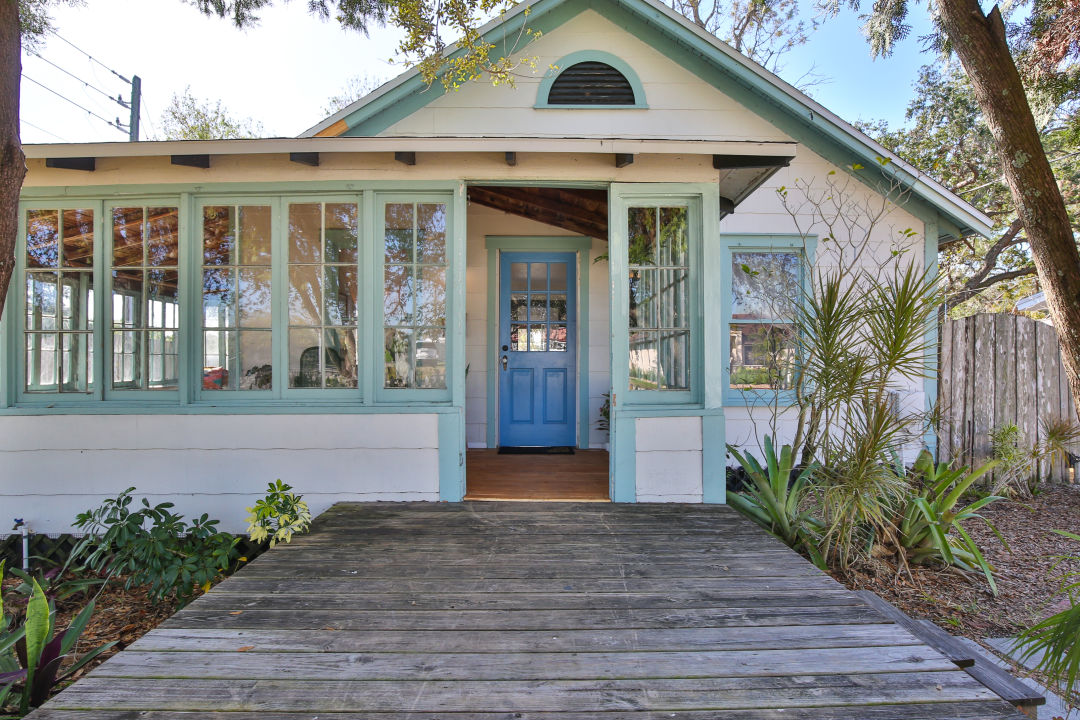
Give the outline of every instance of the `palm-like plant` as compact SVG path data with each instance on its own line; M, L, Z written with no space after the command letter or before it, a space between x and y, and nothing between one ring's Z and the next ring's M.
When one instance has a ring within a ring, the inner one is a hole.
M986 523L999 539L1004 540L991 522L977 512L1002 497L993 495L983 497L957 510L960 499L976 481L992 470L998 463L994 461L985 464L973 471L966 467L951 469L944 463L935 464L930 453L924 450L919 456L912 471L922 476L924 485L921 493L909 499L899 526L899 541L913 563L939 562L971 571L982 571L993 593L998 594L993 575L993 567L986 561L975 542L962 526L961 522L977 518Z
M804 508L804 501L811 489L810 480L818 466L814 464L795 472L793 451L791 445L784 445L777 455L771 437L765 437L764 442L765 467L752 454L744 453L729 445L729 450L745 471L749 478L744 493L731 493L727 499L728 504L753 521L791 548L805 551L817 566L824 569L825 563L816 543L823 525Z

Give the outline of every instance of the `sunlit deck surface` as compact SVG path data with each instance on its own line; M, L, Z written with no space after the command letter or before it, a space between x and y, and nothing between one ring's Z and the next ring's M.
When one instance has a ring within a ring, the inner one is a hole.
M131 719L290 720L306 719L561 720L596 717L607 720L840 719L933 718L962 720L1023 717L974 679L725 506L501 503L425 504L338 504L317 519L311 533L266 553L32 714L35 720Z

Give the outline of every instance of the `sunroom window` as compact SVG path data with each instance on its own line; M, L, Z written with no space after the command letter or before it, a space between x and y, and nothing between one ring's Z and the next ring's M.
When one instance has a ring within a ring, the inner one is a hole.
M735 390L788 390L793 388L796 327L793 321L797 303L801 297L802 252L769 250L765 251L738 251L732 253L729 387Z
M26 312L23 347L26 361L25 391L30 392L63 393L88 393L94 389L94 211L89 209L43 209L26 211Z
M203 354L202 387L204 391L234 390L245 391L267 391L272 389L273 366L271 268L272 258L271 205L216 205L203 208Z
M384 388L446 389L447 227L447 209L445 203L386 202L384 218Z
M177 206L156 207L116 207L112 209L111 294L112 389L177 390L179 381L180 282L179 278L179 215Z
M358 384L358 206L354 203L314 203L289 204L289 388L356 388Z
M629 381L631 390L684 391L690 389L691 350L689 214L686 206L648 206L628 208L629 276Z

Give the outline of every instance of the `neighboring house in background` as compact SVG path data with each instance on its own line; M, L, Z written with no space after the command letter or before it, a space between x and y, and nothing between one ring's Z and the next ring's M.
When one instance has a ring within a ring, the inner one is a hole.
M798 234L776 191L801 179L854 176L858 198L880 203L882 188L899 186L907 196L872 239L885 256L900 243L918 262L934 265L939 241L991 229L987 217L791 87L654 0L539 0L529 5L528 26L544 34L526 49L547 72L508 88L477 81L449 93L408 72L294 139L29 145L17 269L0 334L0 505L39 531L64 532L76 513L129 486L188 513L211 512L237 531L246 505L275 477L296 485L317 513L336 500L461 500L469 479L465 448L538 445L610 447L610 494L613 501L725 501L725 442L756 447L767 417L762 328L777 320L752 296L732 294L741 266L767 267L781 285L797 287L814 257L815 238ZM485 29L496 48L519 34L524 4ZM937 393L931 380L902 388L901 402L920 408ZM595 427L607 393L611 396L610 438Z
M1049 308L1047 303L1045 294L1042 290L1018 301L1014 306L1014 310L1018 312L1048 312ZM1048 317L1042 321L1052 324L1052 320Z

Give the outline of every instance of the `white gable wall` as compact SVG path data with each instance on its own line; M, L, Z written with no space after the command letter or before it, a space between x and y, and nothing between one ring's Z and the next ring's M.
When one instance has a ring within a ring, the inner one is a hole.
M514 89L477 80L442 96L379 134L384 136L579 137L611 137L751 141L791 141L788 137L761 118L644 42L592 10L588 10L522 49L521 55L538 58L536 72L523 65ZM589 49L613 53L632 67L642 82L649 109L534 109L540 82L549 67L571 53Z

